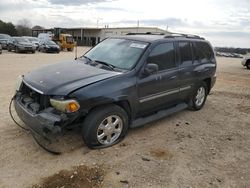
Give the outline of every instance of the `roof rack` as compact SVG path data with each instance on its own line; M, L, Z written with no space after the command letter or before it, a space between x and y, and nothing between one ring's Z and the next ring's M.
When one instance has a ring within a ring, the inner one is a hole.
M180 33L169 33L153 32L146 32L144 33L128 33L125 35L165 35L164 38L170 38L181 37L188 38L197 39L204 40L206 39L197 35L188 34Z
M168 38L181 37L189 38L198 39L204 40L206 39L197 35L188 34L178 33L169 33L171 34L167 34L164 38Z
M128 33L125 35L166 35L166 33L156 32L152 32L138 33L134 33L130 32L132 33Z

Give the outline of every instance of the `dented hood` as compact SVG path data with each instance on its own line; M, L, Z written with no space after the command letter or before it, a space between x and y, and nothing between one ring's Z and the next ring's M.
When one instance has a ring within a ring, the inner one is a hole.
M75 90L88 85L120 74L122 74L118 72L110 71L84 64L81 60L76 60L74 61L54 64L37 69L26 74L23 79L25 84L31 87L37 91L46 95L66 95Z

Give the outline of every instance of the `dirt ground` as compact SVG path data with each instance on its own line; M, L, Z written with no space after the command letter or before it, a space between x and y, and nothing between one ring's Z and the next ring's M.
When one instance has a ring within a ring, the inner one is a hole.
M99 150L89 150L83 143L78 131L72 131L64 138L64 154L56 156L47 153L37 145L30 134L15 126L9 116L8 109L9 102L13 94L16 77L38 67L74 58L74 52L63 52L59 54L46 54L42 53L30 54L17 54L4 51L0 58L0 99L1 103L0 114L0 187L66 187L169 187L173 188L202 187L225 187L246 188L250 186L250 71L241 66L240 59L230 58L218 58L217 82L203 109L196 112L185 110L141 128L132 129L122 142L110 148ZM77 53L81 54L87 48L80 48Z

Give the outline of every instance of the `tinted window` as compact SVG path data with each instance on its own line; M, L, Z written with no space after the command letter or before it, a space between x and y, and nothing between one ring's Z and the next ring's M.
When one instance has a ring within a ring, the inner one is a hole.
M175 67L175 54L174 47L173 43L163 43L165 44L160 44L153 49L148 58L147 64L148 63L153 63L158 65L159 69L159 71Z
M202 63L205 62L206 62L212 59L213 57L213 52L211 48L207 43L203 42L194 42L193 45L194 52L194 56L195 60L197 60Z
M190 44L189 42L179 42L179 47L180 55L181 65L183 66L192 65L192 54Z

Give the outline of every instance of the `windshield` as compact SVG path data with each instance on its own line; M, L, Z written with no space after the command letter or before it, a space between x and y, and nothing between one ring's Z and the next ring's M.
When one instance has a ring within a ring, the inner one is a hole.
M18 42L29 42L27 39L23 38L13 38Z
M56 43L52 41L46 41L45 44L48 45L56 45Z
M67 36L66 38L66 42L69 43L73 43L74 41L72 36Z
M100 43L85 54L85 56L93 61L97 61L105 62L115 67L128 70L132 68L138 60L146 48L148 44L148 43L143 42L139 42L125 39L115 39L109 38L111 39L107 39Z

